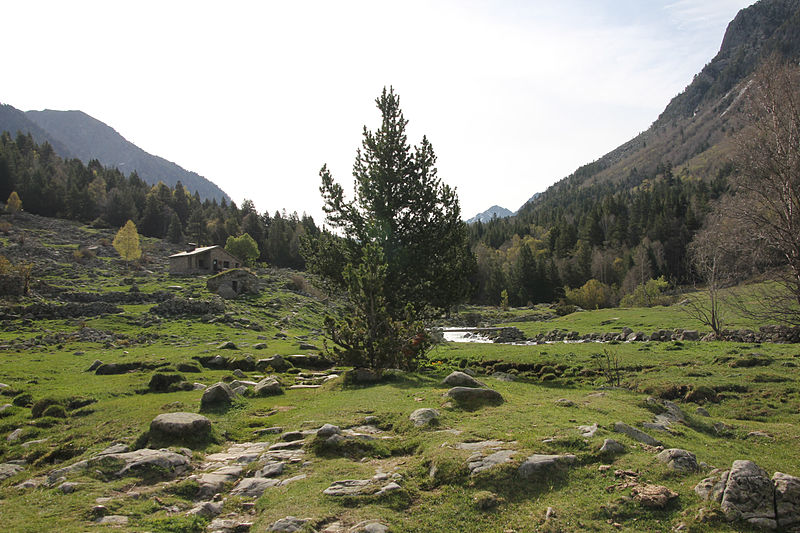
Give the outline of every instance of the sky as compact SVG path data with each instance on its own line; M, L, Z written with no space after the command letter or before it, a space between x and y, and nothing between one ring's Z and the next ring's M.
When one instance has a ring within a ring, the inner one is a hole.
M4 2L4 57L0 101L23 110L80 110L107 124L141 148L213 180L239 204L249 198L260 212L306 212L322 223L319 170L326 163L336 179L352 194L352 167L364 126L377 130L381 118L374 101L384 86L392 86L400 98L410 144L417 144L425 134L434 146L440 178L457 189L464 219L497 204L515 211L533 195L647 129L669 102L718 51L728 22L753 0L406 0L184 1L180 0Z

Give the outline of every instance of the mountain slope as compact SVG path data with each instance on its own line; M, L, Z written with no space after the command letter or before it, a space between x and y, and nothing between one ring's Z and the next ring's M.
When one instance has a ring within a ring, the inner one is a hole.
M626 187L639 185L642 177L654 174L658 168L669 165L679 173L683 170L704 178L713 176L726 166L730 147L727 142L729 133L740 125L740 117L735 106L746 89L748 79L765 59L774 53L794 58L800 56L800 0L762 0L740 11L727 28L719 53L695 77L691 84L671 101L649 129L594 162L582 167L570 176L553 185L550 189L565 186L586 186L595 183L613 182ZM519 210L524 215L549 196L547 192L536 201L531 201Z
M34 140L39 144L46 142L50 143L58 154L65 158L74 157L65 145L27 117L25 113L7 104L0 104L0 132L7 131L15 138L18 132L26 133L30 133Z
M109 126L80 111L62 111L44 110L42 111L29 111L24 114L33 122L64 143L69 151L85 163L92 159L97 159L105 166L117 167L125 173L136 171L143 180L152 184L162 181L172 187L180 180L186 189L193 192L197 191L202 198L231 199L218 186L194 172L187 171L178 165L160 157L151 155L127 140Z
M48 141L62 158L77 158L86 163L95 158L105 166L119 168L125 175L135 171L146 182L152 184L162 181L172 188L179 181L191 192L197 191L202 198L230 200L229 196L216 185L199 174L184 169L178 165L158 156L151 155L127 140L109 126L80 111L55 111L51 110L22 112L10 106L0 106L0 131L8 131L15 135L17 131L30 132L38 143Z

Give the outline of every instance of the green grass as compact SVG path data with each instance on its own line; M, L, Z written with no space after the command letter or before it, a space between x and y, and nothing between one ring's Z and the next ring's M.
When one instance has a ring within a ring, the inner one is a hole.
M209 413L216 435L227 443L208 442L193 452L197 461L229 444L257 439L276 442L278 435L256 437L253 431L276 425L288 430L310 430L329 422L344 427L359 425L366 416L377 416L391 440L361 446L347 445L333 449L309 445L305 463L289 465L286 475L307 474L305 479L266 491L248 515L242 498L227 498L223 512L241 514L254 522L252 531L265 531L272 522L289 515L311 518L318 530L335 519L351 525L365 519L380 519L397 531L668 531L683 521L694 531L748 531L740 524L695 521L698 510L712 506L696 498L692 489L705 473L678 476L666 470L648 449L610 430L618 420L637 426L654 418L649 396L676 401L687 415L687 424L656 435L668 446L688 449L709 465L727 469L735 459L751 459L767 470L800 475L800 370L800 346L717 342L652 343L508 345L486 344L446 344L435 347L423 369L369 387L345 388L338 379L318 389L288 390L281 396L241 399L229 410ZM289 291L286 272L262 272L265 285L260 295L226 303L228 314L261 325L261 331L237 327L235 323L204 323L197 317L169 317L142 328L152 304L124 305L122 314L78 319L27 321L23 318L6 321L0 331L0 382L10 385L0 395L0 405L27 393L42 412L50 399L65 408L66 417L34 417L31 408L15 406L0 414L0 461L27 460L26 471L0 482L0 508L7 531L91 531L91 510L97 498L110 498L109 513L129 516L129 531L203 531L207 522L182 516L193 504L191 482L143 480L135 477L108 481L93 472L72 474L69 480L80 483L78 492L64 495L53 486L21 490L13 487L25 479L43 479L52 469L91 457L114 442L136 443L157 414L173 411L199 412L201 392L142 393L156 369L102 377L85 371L96 358L106 363L145 362L174 368L202 355L265 357L298 353L300 341L322 346L321 326L326 303ZM466 309L493 324L513 324L530 335L558 328L581 333L618 331L625 327L648 332L664 328L705 329L688 319L678 305L664 308L585 311L547 321L522 321L549 314L549 309ZM456 368L469 368L506 399L503 404L468 410L449 405L441 379ZM630 489L615 489L615 469L638 471L639 480L665 485L679 493L678 502L663 511L649 511L628 500ZM321 494L335 480L369 478L378 470L401 474L401 492L382 498L370 496L340 500ZM470 452L454 447L459 442L499 439L518 452L512 464L471 479L464 468ZM573 453L579 464L542 482L522 483L513 476L517 464L532 453ZM129 290L117 263L109 262L105 271L75 270L72 280L54 276L47 282L74 290L101 292ZM158 274L135 280L143 293L180 285L178 295L209 298L203 279ZM119 335L111 344L46 340L57 332L75 333L85 326ZM432 429L414 428L407 416L421 406L440 410L440 424ZM231 372L205 369L200 373L183 373L188 380L208 384L233 377ZM625 444L628 452L615 458L600 457L596 450L609 436ZM615 388L603 368L604 350L619 361L621 386ZM708 418L696 415L698 392L709 392ZM575 427L595 422L601 427L592 439L583 440ZM474 502L494 493L497 506L482 507ZM517 381L507 382L490 376L495 371L510 373ZM68 400L75 396L93 401L70 409ZM218 350L220 342L234 340L239 350ZM22 427L22 439L10 443L5 437ZM547 507L555 509L557 520L545 524ZM731 428L719 435L712 426L719 421ZM753 327L743 319L735 319L732 327ZM41 338L39 346L27 347L20 342ZM610 472L597 470L606 460L613 462ZM556 406L561 398L573 401L573 407ZM282 374L285 384L294 383L294 374ZM771 438L749 436L752 431L766 432ZM246 378L257 380L260 373L247 371ZM24 448L22 442L47 439ZM255 343L266 343L266 349L255 350ZM182 513L167 512L175 505Z

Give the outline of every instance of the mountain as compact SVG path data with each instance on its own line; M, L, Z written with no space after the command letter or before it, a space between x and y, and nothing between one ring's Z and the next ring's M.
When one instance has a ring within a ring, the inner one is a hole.
M24 112L6 104L0 104L0 132L7 131L14 135L18 132L30 133L37 144L50 143L58 154L65 158L74 157L66 146L38 125L30 120Z
M58 111L50 110L22 112L8 105L1 105L0 110L0 131L9 131L13 136L19 131L31 134L37 143L49 142L58 155L66 159L77 158L86 163L93 159L108 167L116 167L126 174L136 171L140 178L151 185L161 181L173 188L179 180L189 192L198 192L201 198L230 200L229 196L215 184L197 173L186 170L176 164L165 159L148 153L128 141L111 127L81 111Z
M494 205L485 211L476 215L468 220L467 219L467 224L471 224L479 221L483 223L487 222L496 217L499 218L503 218L513 216L514 213L507 209L500 206Z
M538 198L534 197L518 212L524 215L561 187L584 187L597 183L617 183L629 187L638 186L644 177L656 174L658 169L669 165L677 176L685 173L707 178L725 171L730 150L729 133L737 129L742 118L736 106L746 90L749 78L766 58L774 54L795 58L800 57L800 0L762 0L740 11L728 26L718 53L694 78L690 85L672 100L649 129L597 160L580 168L570 176L555 184Z

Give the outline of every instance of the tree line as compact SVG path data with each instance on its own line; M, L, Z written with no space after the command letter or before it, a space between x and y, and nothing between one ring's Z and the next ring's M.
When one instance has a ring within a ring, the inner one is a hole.
M30 134L18 133L14 138L8 131L0 135L0 198L8 198L13 191L21 198L26 211L38 215L79 221L101 227L121 228L128 220L134 221L140 233L148 237L163 238L177 244L191 242L200 245L225 245L229 237L238 237L246 233L254 239L259 249L258 261L281 267L305 269L305 260L301 252L301 242L305 236L315 238L320 232L310 216L277 211L273 214L257 212L252 201L246 199L239 208L234 202L201 199L197 192L191 193L179 181L173 189L161 182L151 187L134 172L127 176L116 168L106 168L95 159L85 165L78 159L62 160L49 143L37 144Z

